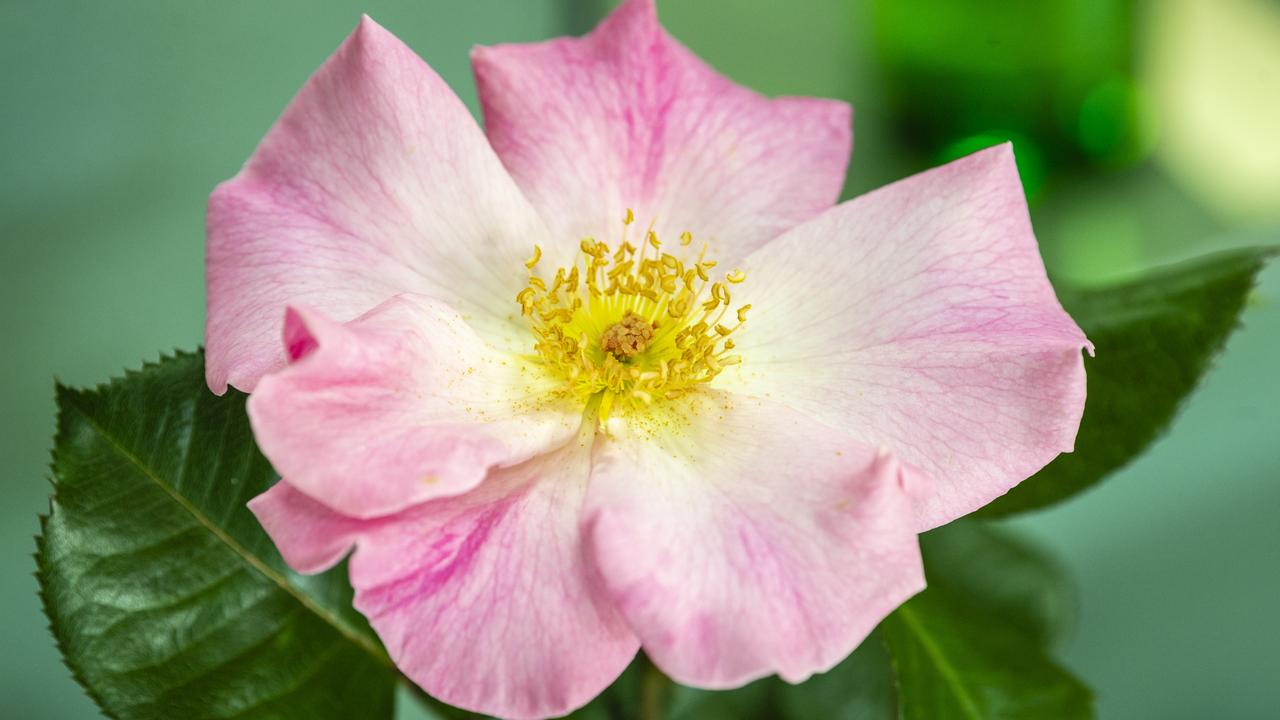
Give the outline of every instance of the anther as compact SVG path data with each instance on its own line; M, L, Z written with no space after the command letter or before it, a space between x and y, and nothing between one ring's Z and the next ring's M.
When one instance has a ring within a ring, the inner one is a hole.
M538 263L542 256L542 252L541 247L535 244L533 248L533 254L531 258L524 263L526 267L531 270Z
M653 325L636 313L628 311L621 320L608 327L601 337L601 346L604 351L619 359L625 359L636 355L644 351L652 340L654 335Z

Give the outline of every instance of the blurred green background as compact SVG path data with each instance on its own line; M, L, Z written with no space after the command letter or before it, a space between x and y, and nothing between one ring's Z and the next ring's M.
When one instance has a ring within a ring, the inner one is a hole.
M31 539L48 494L46 466L53 423L52 375L70 384L94 384L173 347L194 348L203 336L203 202L215 183L234 174L296 89L367 12L406 41L476 106L467 58L471 44L535 40L589 28L608 8L604 0L417 0L218 2L0 0L0 434L0 610L0 714L11 719L98 717L60 663L36 598ZM863 0L667 0L659 5L669 30L721 71L765 93L844 97L855 105L855 152L846 192L850 196L1008 137L1014 139L1046 260L1059 280L1101 283L1165 262L1225 247L1280 240L1280 2L1269 0ZM1078 581L1082 610L1061 654L1096 691L1103 718L1262 718L1280 709L1275 647L1280 637L1280 445L1280 267L1265 272L1240 330L1170 432L1136 463L1072 502L1010 523L1058 553Z

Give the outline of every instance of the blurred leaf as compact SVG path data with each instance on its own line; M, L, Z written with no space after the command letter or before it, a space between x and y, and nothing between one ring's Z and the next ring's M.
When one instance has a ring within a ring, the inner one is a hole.
M1058 621L1060 600L1048 600L1066 587L1042 557L1000 533L975 523L964 521L926 534L922 539L928 588L895 611L879 626L891 655L899 692L900 716L904 720L986 720L996 718L1054 718L1058 720L1093 717L1091 691L1047 656L1046 641Z
M899 608L881 625L891 652L900 690L902 720L986 720L996 718L1052 718L1063 720L1092 717L1090 691L1075 678L1048 658L1036 641L1004 622L1002 617L951 594L946 586L934 585Z
M614 684L589 705L569 716L573 720L642 720L659 717L669 720L808 720L819 717L834 720L896 720L896 689L888 654L877 633L873 633L851 656L828 672L814 677L799 685L792 685L770 676L733 690L711 691L676 685L656 670L642 654Z
M1176 265L1130 283L1092 291L1059 292L1064 305L1096 346L1097 357L1086 359L1088 397L1074 452L1061 455L1032 477L978 512L982 516L1002 516L1055 504L1091 486L1141 453L1170 423L1184 399L1193 390L1238 323L1239 316L1258 273L1275 248L1250 248L1234 250Z
M641 716L640 712L642 688L645 673L652 667L640 652L614 683L585 706L568 715L565 720L639 720ZM662 676L660 679L669 685L670 681Z
M751 683L741 688L724 691L709 691L679 686L675 686L672 699L665 717L669 720L776 720L781 717L776 707L775 689L783 683L772 676Z
M69 668L107 715L118 718L391 718L396 672L367 625L353 609L344 567L309 579L289 571L244 504L277 479L253 443L241 393L218 398L205 387L202 355L181 353L90 392L58 386L59 422L53 457L54 494L37 543L38 576L46 613Z
M775 720L779 715L773 710L772 687L780 682L773 678L766 678L737 689L722 691L709 691L677 685L667 677L641 652L617 680L591 703L568 716L565 720L649 720L653 718L668 720Z
M1071 586L1054 560L1010 533L980 521L960 520L926 533L920 539L929 585L945 583L952 592L999 615L1020 633L1042 644L1048 644L1058 637L1074 620L1076 597Z
M814 677L800 685L779 684L777 693L780 716L789 720L807 720L811 718L823 718L829 720L898 720L897 688L890 657L882 639L880 631L876 631L859 646L850 657L828 672Z

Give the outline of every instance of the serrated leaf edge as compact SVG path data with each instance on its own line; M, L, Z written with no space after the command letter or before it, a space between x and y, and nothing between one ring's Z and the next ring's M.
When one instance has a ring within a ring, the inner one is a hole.
M40 532L35 538L36 551L34 555L39 599L61 660L76 681L105 716L116 718L79 669L69 658L57 627L58 623L46 590L47 524L53 513L58 493L57 464L58 448L62 441L62 419L66 412L73 411L81 418L117 452L137 468L177 504L237 555L247 565L275 584L309 611L322 619L345 638L355 644L402 679L398 670L384 650L292 586L285 578L265 564L210 520L102 427L78 402L81 397L103 393L117 383L126 381L168 361L196 357L200 352L175 350L171 353L161 353L156 361L145 361L138 369L125 369L121 375L87 389L76 388L55 381L55 395L58 401L57 432L50 453L49 481L53 488L48 512L39 514Z

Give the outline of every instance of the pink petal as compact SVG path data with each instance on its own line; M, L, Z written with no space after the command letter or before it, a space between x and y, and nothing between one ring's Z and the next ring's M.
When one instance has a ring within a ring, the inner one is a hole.
M431 502L384 520L358 521L338 515L280 483L250 504L290 564L300 571L314 571L335 560L333 547L358 545L350 566L356 607L367 616L399 668L428 693L451 705L508 718L538 718L562 715L586 703L612 683L633 658L639 644L604 595L584 560L578 526L588 474L587 441L572 441L558 451L491 474L481 488L464 496Z
M737 346L745 359L740 372L725 375L725 387L773 397L876 446L882 444L933 477L933 492L919 503L917 529L928 529L977 509L1040 469L1059 453L1072 450L1085 399L1085 376L1080 349L1092 347L1056 299L1039 257L1011 148L1004 144L910 178L844 204L763 247L745 260L748 279L736 293L754 305Z
M463 493L478 484L491 466L515 464L565 442L580 426L581 410L546 400L551 381L523 360L489 348L461 317L438 301L407 295L390 300L351 324L341 326L310 310L290 309L286 324L286 342L295 363L262 379L247 405L259 447L292 486L344 515L366 518L390 514L432 498Z
M379 521L361 520L338 514L293 487L285 480L281 480L265 492L252 499L248 505L288 565L296 571L305 574L319 573L336 565L351 549L362 532L377 525Z
M250 392L261 376L285 363L278 341L286 304L305 304L341 322L352 319L396 293L411 291L438 297L464 312L491 341L524 329L508 319L524 277L523 260L547 231L498 160L466 108L435 73L397 39L366 17L342 46L308 82L274 126L239 175L218 187L209 200L207 266L208 298L207 377L210 387L221 394L229 383Z
M584 525L589 549L615 603L657 665L680 683L709 688L733 687L773 672L792 683L829 668L851 652L888 613L925 585L908 496L916 481L897 463L796 412L767 401L712 393L691 398L690 417L600 441L595 452Z
M556 233L570 241L589 236L612 241L629 206L643 226L656 218L655 229L666 238L687 230L715 245L722 260L738 256L834 204L843 184L852 140L849 106L839 102L807 98L768 99L722 77L668 35L658 23L652 0L627 0L590 35L535 44L475 48L472 59L488 135L504 163Z

